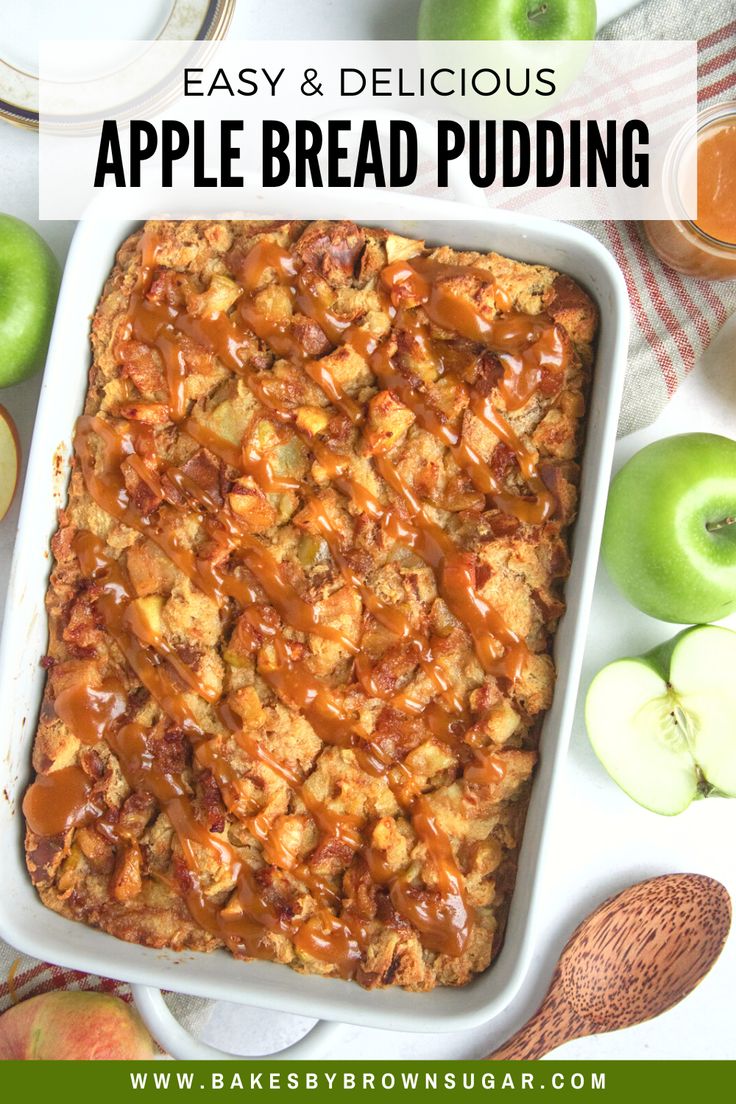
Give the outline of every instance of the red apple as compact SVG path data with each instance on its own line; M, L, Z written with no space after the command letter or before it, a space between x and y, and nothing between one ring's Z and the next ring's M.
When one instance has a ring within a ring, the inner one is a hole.
M0 1060L71 1060L88 1059L125 1060L146 1060L154 1057L154 1042L136 1012L118 997L95 992L73 991L60 991L39 995L17 1004L0 1016Z
M5 407L0 404L0 521L4 518L9 509L13 499L17 485L20 465L20 446L17 430L12 417Z

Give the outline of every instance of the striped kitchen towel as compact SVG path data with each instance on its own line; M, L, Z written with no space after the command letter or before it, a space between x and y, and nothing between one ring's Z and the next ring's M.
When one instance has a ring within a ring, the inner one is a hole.
M716 283L681 276L660 262L651 249L637 222L583 222L582 226L610 248L625 275L633 317L628 366L618 435L625 435L653 422L731 314L736 313L736 279ZM698 39L698 97L701 108L736 97L736 6L733 0L711 0L706 4L690 3L685 0L650 0L603 29L600 37L608 39Z
M21 954L0 940L0 1013L21 1001L43 993L61 990L79 990L100 992L115 995L129 1002L131 998L130 988L126 983L45 963ZM174 994L166 994L167 1003L178 1020L189 1030L195 1031L203 1026L213 1008L212 1002L199 998Z

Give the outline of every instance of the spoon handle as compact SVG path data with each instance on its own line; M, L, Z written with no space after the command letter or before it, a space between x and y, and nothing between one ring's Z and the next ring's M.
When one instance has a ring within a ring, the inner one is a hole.
M486 1060L532 1060L540 1058L557 1047L570 1040L586 1033L586 1024L569 1006L550 995L531 1019L503 1044L488 1056Z

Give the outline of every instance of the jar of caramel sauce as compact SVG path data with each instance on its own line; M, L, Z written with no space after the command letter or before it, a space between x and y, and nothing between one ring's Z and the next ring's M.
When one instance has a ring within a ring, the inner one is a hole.
M695 133L683 133L674 141L665 169L665 198L674 216L671 220L644 221L643 226L652 247L662 261L683 274L711 280L736 279L736 100L712 106L699 114ZM697 218L677 217L683 208L682 198L687 182L691 182L697 180Z

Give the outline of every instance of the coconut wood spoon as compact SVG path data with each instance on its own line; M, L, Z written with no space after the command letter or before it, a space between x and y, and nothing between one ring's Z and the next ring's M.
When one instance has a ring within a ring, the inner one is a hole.
M563 950L547 994L537 1013L507 1042L487 1057L494 1060L536 1059L572 1039L633 1026L658 1016L689 994L709 971L723 948L731 923L731 901L724 886L709 877L693 874L671 874L643 881L607 900L579 925Z

